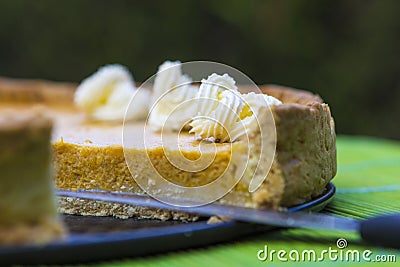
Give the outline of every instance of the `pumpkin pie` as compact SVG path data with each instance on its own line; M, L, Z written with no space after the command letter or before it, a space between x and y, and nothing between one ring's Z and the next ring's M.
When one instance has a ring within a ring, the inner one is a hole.
M283 104L270 107L276 129L276 149L268 176L253 193L248 190L250 178L259 161L252 161L252 155L259 155L261 151L257 138L250 138L251 142L207 143L201 142L186 130L179 133L178 150L175 143L168 145L168 140L173 140L177 136L167 133L161 135L156 131L143 132L145 121L136 121L123 124L88 120L87 115L74 105L74 96L77 85L73 84L36 80L21 80L2 78L0 82L0 106L13 105L22 111L39 104L54 121L54 131L52 137L53 160L55 168L54 179L57 188L72 190L96 190L117 191L144 194L150 190L153 196L159 188L151 186L156 174L161 175L174 184L189 187L206 185L223 173L228 179L241 170L244 177L231 188L229 193L217 200L222 203L254 208L266 208L279 209L302 203L322 193L329 182L336 174L336 152L334 122L328 105L318 96L305 91L274 85L260 86L261 91L280 100ZM181 213L151 209L120 204L62 197L59 200L59 211L64 213L85 215L152 218L165 219L196 219ZM170 162L181 156L192 161L202 156L213 155L213 161L201 171L193 172L179 168ZM124 144L122 134L126 129L132 134L128 145ZM136 181L147 181L149 187L144 190ZM271 122L259 117L260 124L266 124ZM248 164L242 168L245 154ZM175 192L171 191L170 196L174 196Z
M0 110L0 237L0 245L41 243L46 243L64 236L64 229L57 217L56 202L53 192L53 181L51 175L51 153L50 142L52 123L50 119L43 116L41 112L35 109L17 110L10 108Z

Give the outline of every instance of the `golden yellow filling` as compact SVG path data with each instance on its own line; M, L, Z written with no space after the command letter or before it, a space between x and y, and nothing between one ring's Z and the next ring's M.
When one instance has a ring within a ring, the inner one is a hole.
M242 109L240 115L239 114L239 119L242 120L245 118L249 117L253 115L253 113L249 105L245 105Z

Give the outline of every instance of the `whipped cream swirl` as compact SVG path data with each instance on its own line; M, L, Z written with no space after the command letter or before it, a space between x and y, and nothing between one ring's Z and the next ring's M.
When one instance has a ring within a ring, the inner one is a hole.
M226 74L223 75L211 74L207 80L203 80L196 98L200 103L197 115L190 124L193 128L189 131L194 134L199 139L205 139L210 141L227 142L232 142L244 139L250 132L254 131L258 124L257 117L261 109L268 106L282 104L279 100L271 96L264 94L254 94L256 93L241 94L238 92L233 78Z
M153 105L149 118L149 124L156 130L167 130L178 131L188 127L188 123L194 116L197 110L192 101L198 92L198 87L191 85L192 79L188 76L182 73L181 61L166 61L159 67L154 84L152 101Z
M144 119L148 112L148 104L150 100L150 92L145 90L140 90L136 89L133 78L128 69L121 65L113 64L101 67L98 71L89 77L83 80L76 90L74 97L74 102L79 108L87 113L91 119L102 121L123 121L125 114L127 120ZM133 96L134 105L128 111L127 108Z

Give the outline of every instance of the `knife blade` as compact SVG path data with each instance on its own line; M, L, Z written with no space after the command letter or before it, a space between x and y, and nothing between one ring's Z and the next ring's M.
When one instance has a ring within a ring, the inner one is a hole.
M365 220L360 220L332 215L301 212L288 212L263 209L254 209L220 204L216 202L201 206L189 207L174 206L159 201L147 195L143 195L121 192L89 191L73 191L57 189L56 195L62 197L80 198L84 199L124 204L165 210L182 212L206 216L213 216L215 215L227 217L238 221L270 225L272 226L294 228L317 229L341 231L359 232L365 241L379 245L400 248L400 214L381 216Z

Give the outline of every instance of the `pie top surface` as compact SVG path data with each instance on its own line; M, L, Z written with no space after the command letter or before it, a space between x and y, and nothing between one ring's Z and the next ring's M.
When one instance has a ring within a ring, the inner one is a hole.
M125 148L133 148L139 150L157 148L161 147L172 150L178 150L190 152L199 152L199 147L200 141L196 140L193 134L183 131L179 133L166 131L162 132L152 130L144 121L132 122L126 123L125 126L121 123L99 122L90 121L83 112L76 109L73 104L59 107L51 105L35 104L33 106L40 110L53 120L54 124L52 138L52 142L60 142L82 146L94 147L121 146ZM15 104L7 103L1 103L0 108L3 112L16 111L21 114L21 118L28 116L32 109L32 103ZM231 143L215 143L201 142L201 153L214 153L215 149L220 150L230 150ZM124 138L127 141L123 143Z

